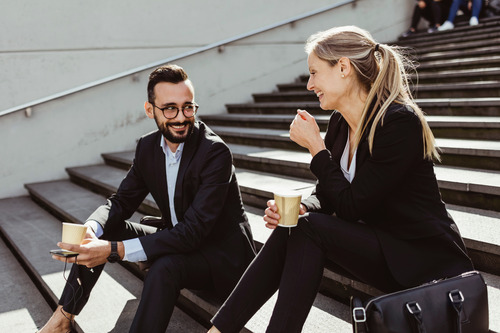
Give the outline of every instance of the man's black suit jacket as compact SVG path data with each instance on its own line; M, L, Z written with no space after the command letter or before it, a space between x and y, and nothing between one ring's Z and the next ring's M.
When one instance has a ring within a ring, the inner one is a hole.
M108 199L107 204L99 207L88 219L95 220L103 226L105 239L124 226L123 221L130 218L148 194L151 193L168 228L139 239L149 260L166 255L200 251L209 263L213 280L216 288L222 295L228 295L254 255L254 244L247 218L243 208L241 196L235 175L231 152L225 143L210 129L202 122L196 121L192 133L184 145L176 182L174 203L178 224L172 227L167 189L165 155L160 145L162 134L158 131L143 136L138 142L132 167L121 183L117 192Z
M423 141L421 124L416 113L408 106L393 103L388 109L382 123L377 126L371 156L366 134L361 140L356 153L356 174L351 184L346 180L340 168L340 160L346 144L348 132L348 124L339 112L333 112L325 139L327 149L320 152L312 159L310 167L318 180L314 194L303 202L307 206L308 210L332 214L348 221L363 221L374 229L378 237L388 265L396 280L403 286L411 286L438 278L453 276L472 269L472 265L457 227L449 215L441 198L432 162L423 158Z

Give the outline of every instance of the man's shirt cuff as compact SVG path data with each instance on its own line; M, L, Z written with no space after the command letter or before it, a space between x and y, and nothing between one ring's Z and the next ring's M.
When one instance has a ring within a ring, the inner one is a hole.
M90 227L98 238L102 236L103 232L103 228L102 227L97 221L93 220L90 220L86 222L85 225Z
M144 250L139 238L132 238L134 239L124 240L123 242L124 248L124 252L125 252L123 260L126 261L133 262L146 261L147 257Z

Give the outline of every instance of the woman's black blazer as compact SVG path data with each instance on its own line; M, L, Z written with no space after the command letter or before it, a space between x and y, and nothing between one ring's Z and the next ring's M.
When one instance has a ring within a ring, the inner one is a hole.
M327 149L320 152L312 159L310 169L318 179L314 194L303 202L307 206L308 210L332 214L348 221L362 221L374 229L378 237L387 262L396 280L404 286L411 286L439 278L457 275L472 268L472 264L466 253L465 246L456 225L447 211L441 197L432 162L423 158L423 140L421 124L417 116L411 107L394 103L388 108L382 122L376 127L372 155L369 151L367 134L363 135L357 150L355 176L351 184L346 180L340 168L340 160L347 140L348 124L339 112L334 112L331 117L325 139Z

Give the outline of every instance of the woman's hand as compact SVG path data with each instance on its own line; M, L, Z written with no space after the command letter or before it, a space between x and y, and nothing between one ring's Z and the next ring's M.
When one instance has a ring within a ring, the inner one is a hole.
M292 122L290 126L290 139L298 144L303 147L308 149L312 156L314 156L320 151L326 148L323 139L321 138L319 126L317 124L313 116L306 111L298 109L297 114Z
M279 222L280 215L277 213L278 209L277 205L275 204L275 200L268 200L267 204L268 208L266 208L264 217L263 218L266 223L266 227L271 229L275 229L278 225L278 220ZM302 215L306 213L307 211L306 207L304 205L300 204L299 214Z

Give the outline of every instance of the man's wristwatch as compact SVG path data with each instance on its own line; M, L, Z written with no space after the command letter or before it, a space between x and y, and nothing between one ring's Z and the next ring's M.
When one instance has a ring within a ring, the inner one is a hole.
M113 263L118 262L120 259L120 257L117 251L117 242L115 241L111 241L111 252L110 254L107 258L108 262Z

